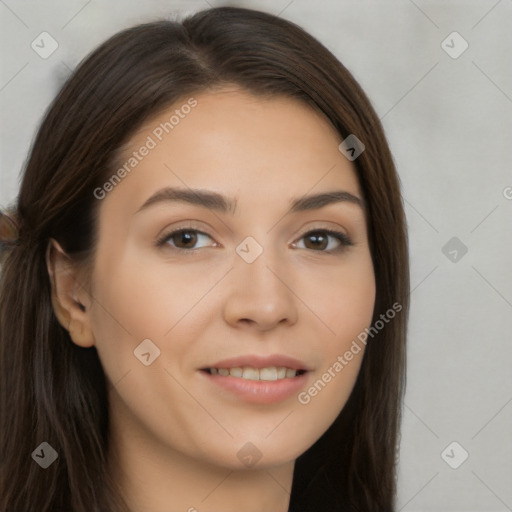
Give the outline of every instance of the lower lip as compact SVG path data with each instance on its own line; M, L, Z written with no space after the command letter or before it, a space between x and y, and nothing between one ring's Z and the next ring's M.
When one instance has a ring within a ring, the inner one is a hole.
M260 404L271 404L283 401L296 394L305 387L309 372L307 372L292 378L286 378L273 381L250 380L231 376L213 375L205 371L199 371L211 382L230 392L236 396L249 403Z

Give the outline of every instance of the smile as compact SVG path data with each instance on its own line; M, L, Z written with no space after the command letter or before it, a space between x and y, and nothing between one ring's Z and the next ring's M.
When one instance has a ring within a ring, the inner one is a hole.
M209 368L205 370L212 375L230 376L255 381L274 381L289 378L293 378L306 372L303 370L298 370L281 366L280 367L272 366L261 368L256 368L249 366L243 366L245 367L221 368Z

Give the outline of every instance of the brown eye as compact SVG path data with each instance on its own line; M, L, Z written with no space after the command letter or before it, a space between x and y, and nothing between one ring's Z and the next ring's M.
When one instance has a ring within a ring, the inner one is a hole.
M317 230L311 231L301 237L301 240L304 240L304 247L298 247L313 250L319 252L324 252L328 253L340 251L346 247L353 245L351 239L344 233L336 231L321 229ZM334 239L334 243L330 241Z
M183 228L164 235L157 243L158 246L163 246L168 245L172 248L187 250L188 249L192 250L200 248L196 247L202 236L212 240L210 236L202 232L195 229ZM213 246L216 244L212 244L209 246Z
M194 246L197 242L197 234L192 231L179 231L171 236L170 238L174 243L177 247L184 248L190 248Z
M313 249L318 249L323 250L327 247L328 243L328 237L320 231L316 231L306 235L304 238L305 240L311 243L305 242L306 248Z

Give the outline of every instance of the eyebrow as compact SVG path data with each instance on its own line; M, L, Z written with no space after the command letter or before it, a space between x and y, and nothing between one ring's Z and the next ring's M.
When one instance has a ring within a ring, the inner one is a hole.
M146 200L136 213L146 209L152 205L160 203L175 202L182 202L196 205L223 213L229 213L234 214L237 206L237 200L228 198L216 192L198 189L187 189L167 187L158 191ZM289 209L287 213L292 213L317 209L321 208L334 203L345 202L357 205L363 209L363 200L359 197L349 192L341 190L336 190L327 192L295 198L291 200Z

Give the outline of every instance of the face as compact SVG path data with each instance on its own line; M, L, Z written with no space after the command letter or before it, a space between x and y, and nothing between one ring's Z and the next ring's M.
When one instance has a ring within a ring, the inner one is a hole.
M225 89L194 95L195 104L187 99L147 122L131 139L114 171L133 158L113 186L108 184L100 192L98 241L91 281L92 306L87 313L94 342L109 382L110 404L113 427L154 447L161 454L173 453L232 469L247 467L247 456L260 457L259 468L292 462L328 429L348 399L360 367L365 346L345 358L355 339L371 322L375 297L375 283L360 189L353 166L338 150L341 138L321 115L290 98L263 99L235 89ZM335 192L330 201L306 199L310 196Z

